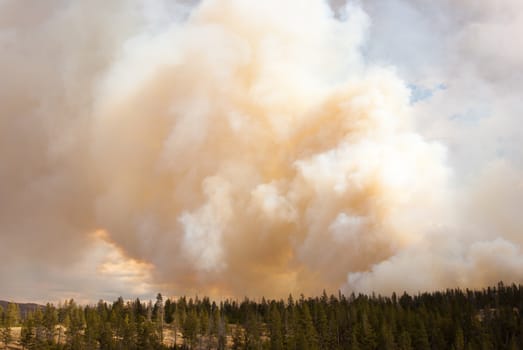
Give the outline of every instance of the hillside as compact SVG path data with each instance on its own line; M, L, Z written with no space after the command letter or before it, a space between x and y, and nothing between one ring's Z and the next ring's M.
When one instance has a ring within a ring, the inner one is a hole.
M43 306L35 303L16 303L18 306L22 317L26 315L30 312L33 312L39 307L43 308ZM10 302L4 300L0 300L0 306L3 310L7 310L7 306Z

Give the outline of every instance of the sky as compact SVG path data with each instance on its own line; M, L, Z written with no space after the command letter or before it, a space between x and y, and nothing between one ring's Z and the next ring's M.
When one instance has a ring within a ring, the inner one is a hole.
M82 302L163 295L208 295L212 297L286 297L289 293L315 295L324 291L379 293L428 291L445 288L481 288L498 282L523 283L523 218L518 211L523 200L523 137L521 95L523 88L523 49L515 39L523 30L523 6L519 0L422 1L418 0L321 0L81 1L56 0L41 2L0 0L0 299L39 302L73 298Z

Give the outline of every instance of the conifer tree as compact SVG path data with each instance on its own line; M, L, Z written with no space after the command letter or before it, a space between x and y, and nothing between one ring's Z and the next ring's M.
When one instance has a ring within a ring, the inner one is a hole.
M363 312L361 319L361 323L356 327L361 327L359 342L363 349L376 349L378 341L377 337L377 333L372 325L369 321L367 313Z
M453 346L455 349L456 350L464 350L465 348L465 344L463 332L462 328L459 325L456 330L456 333L454 342Z
M194 349L197 341L197 337L199 332L199 319L197 314L195 308L191 308L191 309L188 313L182 326L184 342L188 345L190 349Z
M413 349L412 344L411 337L408 331L404 330L400 335L399 344L399 350L411 350Z
M22 323L20 338L19 342L23 349L31 349L35 347L35 336L34 317L32 312L29 312L26 316Z
M319 349L317 333L314 327L308 304L302 300L300 303L300 311L298 323L297 346L298 349L310 350L314 350Z
M412 330L411 334L412 342L413 347L417 350L430 350L430 346L428 337L426 329L424 324L420 317L416 317L415 323ZM463 348L459 350L464 350Z
M160 342L163 343L164 338L163 334L164 318L165 317L164 310L163 298L161 293L158 293L156 299L156 303L155 301L153 313L157 331L159 336Z
M3 310L3 309L0 305L0 339L3 344L4 348L4 349L8 349L8 344L12 341L11 326L8 321L7 312Z
M44 328L45 336L48 343L53 343L56 333L56 327L58 323L58 314L56 308L51 303L47 303L44 309L43 314L42 324Z
M1 326L0 333L1 341L3 342L6 349L8 348L8 344L13 341L12 328L17 325L20 317L20 314L18 305L14 303L9 303L5 311L0 310L1 316L0 314L1 319L0 322Z
M391 328L389 324L385 322L383 322L381 328L379 340L379 345L380 349L387 350L394 350L396 349L396 345L393 333Z
M280 311L274 302L270 307L270 350L284 350L283 343L282 325Z

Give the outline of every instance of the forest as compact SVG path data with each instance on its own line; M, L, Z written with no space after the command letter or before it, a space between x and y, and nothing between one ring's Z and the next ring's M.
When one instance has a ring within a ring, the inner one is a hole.
M11 303L0 309L0 343L7 349L192 349L305 350L328 349L382 349L407 350L450 349L454 350L499 349L523 349L523 324L520 313L523 308L523 285L505 285L501 282L496 286L480 290L456 289L412 295L406 293L384 297L380 295L328 295L324 292L321 296L306 298L302 295L296 298L290 295L286 300L225 300L217 302L205 297L193 297L165 298L159 293L155 301L143 302L139 300L126 301L121 297L112 303L100 301L96 304L82 306L71 300L55 305L50 303L21 312L17 304Z

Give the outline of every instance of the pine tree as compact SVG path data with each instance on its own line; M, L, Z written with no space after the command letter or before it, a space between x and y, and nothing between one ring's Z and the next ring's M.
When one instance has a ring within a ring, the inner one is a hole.
M218 306L207 298L186 301L183 297L176 303L167 302L163 307L159 297L153 307L151 302L146 305L138 301L125 303L121 297L111 305L102 301L93 307L76 305L72 299L56 307L51 304L28 313L23 319L19 344L23 349L32 350L106 349L115 350L163 349L159 328L166 318L165 312L169 309L174 313L173 323L183 330L185 349L211 349L226 350L229 319L240 326L232 327L233 349L263 350L358 349L364 350L371 349L427 349L484 350L521 348L523 340L523 325L520 314L523 303L523 286L509 287L498 285L499 287L481 291L448 290L444 292L425 293L412 297L405 293L398 303L387 297L370 295L327 297L325 293L320 297L306 299L302 296L297 303L290 297L287 304L282 300L263 300L258 303L246 299L241 303L227 300ZM10 329L19 324L19 312L14 303L0 312L0 347L13 346ZM62 328L66 331L56 339L57 328Z
M442 349L447 347L447 345L443 334L440 328L441 327L434 327L432 330L431 340L431 344L433 349Z
M84 348L84 341L83 337L85 325L85 316L82 308L76 305L72 299L66 306L67 311L66 320L67 318L66 327L66 348L73 350L80 350Z
M47 340L46 333L43 320L43 314L42 309L38 307L38 308L35 309L33 316L34 316L35 336L35 348L40 349L40 348L44 348L44 344L46 344Z
M275 303L273 303L270 308L270 350L284 350L283 343L282 325L280 311Z
M363 349L376 349L378 341L376 332L374 328L368 319L367 313L363 312L361 319L361 324L357 326L361 328L359 341Z
M0 310L1 316L0 314L1 319L0 324L1 322L1 327L0 336L5 348L8 349L8 344L13 341L12 331L12 327L17 326L20 316L18 305L14 303L9 303L5 311Z
M156 298L156 302L154 305L154 311L153 313L156 326L160 341L162 344L164 339L163 332L164 316L165 318L164 309L163 298L161 294L162 293L158 293Z
M131 349L136 348L137 340L137 328L132 313L125 315L124 322L123 321L124 327L123 335L122 339L122 343L125 349Z
M22 323L20 338L20 344L22 347L22 349L31 349L35 347L35 332L33 312L29 312L26 316Z
M184 342L188 345L190 349L194 349L199 331L199 319L195 309L196 308L192 308L188 313L186 318L182 326Z
M362 346L359 341L359 332L357 328L355 327L354 327L351 333L350 345L350 349L355 350L361 350L362 348Z
M4 349L8 349L8 345L12 340L11 327L8 320L7 314L6 310L5 312L1 306L0 307L0 339L1 341L4 345Z
M165 323L170 324L172 324L174 320L174 316L175 308L176 304L174 303L169 299L168 298L165 302L164 311L164 319Z
M43 316L42 324L44 328L46 339L48 343L53 343L56 333L56 327L58 323L58 314L56 309L51 303L47 303L44 309Z
M395 350L396 346L393 333L391 328L389 324L384 322L383 321L381 328L379 344L380 345L380 349L387 350Z
M399 350L411 350L413 349L412 345L411 338L410 334L405 330L400 334L399 343Z
M316 327L318 331L319 345L321 349L333 349L334 344L330 344L332 339L329 339L329 325L326 314L325 307L326 301L318 303L314 303L317 305L317 325ZM322 299L327 297L324 290L324 295Z
M174 343L177 344L178 340L178 332L182 332L183 334L183 326L185 322L185 320L187 316L186 310L187 306L186 304L185 297L183 297L178 300L178 302L176 306L174 320Z
M98 339L100 335L101 321L100 316L93 307L86 307L84 313L85 311L85 316L86 322L84 335L85 339L86 349L96 349L98 346Z
M454 343L453 345L456 350L463 350L465 349L465 345L463 331L461 327L459 326L457 327Z
M284 348L287 350L296 350L297 348L296 339L297 341L297 327L298 329L297 320L297 310L293 300L292 295L289 295L287 307L284 311L284 320L283 324L284 336Z
M308 305L302 300L300 303L300 312L298 322L298 327L296 344L298 349L310 350L314 350L319 349L317 333L315 329L313 324L312 319Z
M20 312L18 304L14 303L9 303L7 309L6 313L8 322L11 326L15 326L19 324L20 318Z
M422 320L418 317L417 317L413 328L411 333L412 343L413 347L417 350L430 350L430 344L428 338L427 332L424 324ZM465 349L460 349L463 350Z
M248 350L257 350L261 349L261 332L259 319L255 309L247 308L247 319L245 323L244 329L245 349Z
M218 341L217 350L225 350L227 343L227 330L228 332L227 323L228 325L227 319L225 316L221 315L219 311L217 311L218 318L214 318L217 320L217 335Z

